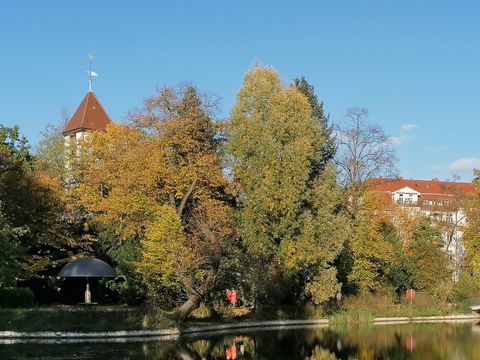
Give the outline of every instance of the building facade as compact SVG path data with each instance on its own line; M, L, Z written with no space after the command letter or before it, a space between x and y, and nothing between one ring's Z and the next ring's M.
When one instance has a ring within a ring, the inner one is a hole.
M393 204L407 208L414 213L421 213L431 218L441 231L444 239L444 248L451 263L454 279L457 279L461 271L465 254L465 250L461 240L463 232L463 228L467 220L465 212L463 207L464 201L469 194L476 191L472 183L439 181L438 179L428 180L422 180L404 179L400 177L393 179L381 179L383 178L372 179L373 189L383 193L388 197Z

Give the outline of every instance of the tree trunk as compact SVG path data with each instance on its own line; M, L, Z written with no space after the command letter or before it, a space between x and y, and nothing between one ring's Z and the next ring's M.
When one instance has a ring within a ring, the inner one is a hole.
M196 294L192 294L188 299L183 305L179 307L175 313L175 317L176 317L178 321L183 322L193 311L199 307L202 299L200 295Z
M192 292L189 297L187 301L174 313L178 321L183 322L193 311L199 307L201 302L210 292L214 287L217 274L218 270L218 263L217 265L209 269L207 276L204 280L202 285L197 292Z

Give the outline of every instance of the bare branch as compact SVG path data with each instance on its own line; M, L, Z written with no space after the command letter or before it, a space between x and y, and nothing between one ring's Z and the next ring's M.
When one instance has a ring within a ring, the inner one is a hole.
M344 186L348 187L353 185L357 186L362 184L371 177L389 177L395 174L395 164L397 160L392 144L389 142L389 138L379 126L367 123L368 115L368 110L364 108L351 108L347 110L345 117L346 122L344 126L340 125L335 126L335 130L338 148L337 156L335 160L340 172L341 180Z

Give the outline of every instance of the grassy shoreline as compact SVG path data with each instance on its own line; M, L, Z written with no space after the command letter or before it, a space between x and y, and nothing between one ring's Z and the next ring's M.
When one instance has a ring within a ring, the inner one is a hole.
M153 309L139 308L92 306L87 307L79 306L67 307L63 306L61 307L42 307L26 309L0 309L0 331L38 332L39 331L55 331L84 332L127 331L152 330L175 327L176 325L167 315L165 312Z
M399 304L382 307L356 307L342 308L326 313L312 309L300 311L287 311L283 309L269 309L262 312L256 312L248 308L226 309L214 318L205 313L205 309L200 309L187 323L179 324L172 320L166 312L156 309L115 306L76 306L42 307L26 309L0 309L0 331L33 332L47 331L58 332L91 332L156 330L171 328L183 328L191 326L214 325L227 325L232 323L291 320L327 320L332 325L344 325L360 323L373 323L376 318L409 318L435 316L465 315L473 313L467 306L426 306Z

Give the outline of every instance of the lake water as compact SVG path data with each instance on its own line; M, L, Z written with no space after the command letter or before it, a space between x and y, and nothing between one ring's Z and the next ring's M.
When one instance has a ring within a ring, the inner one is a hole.
M275 330L237 331L229 334L214 334L183 338L176 341L156 341L156 340L120 343L21 343L0 345L0 359L170 359L194 360L209 359L272 359L333 360L337 359L354 360L386 359L473 360L480 360L480 323L438 323L428 324L377 325L343 328L320 328L316 327Z

